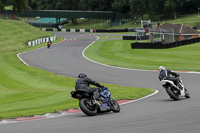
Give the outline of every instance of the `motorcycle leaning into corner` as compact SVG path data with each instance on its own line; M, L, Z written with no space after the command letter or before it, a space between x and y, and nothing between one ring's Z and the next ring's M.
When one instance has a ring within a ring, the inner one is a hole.
M170 97L171 98L176 101L179 100L180 100L181 96L182 97L190 98L190 94L189 93L186 89L183 84L183 80L182 82L180 75L178 78L179 78L178 83L179 81L180 87L177 86L174 82L170 80L164 79L160 81L162 85L166 90L166 91Z
M85 90L80 90L72 91L71 94L72 97L79 100L79 106L83 113L84 113L89 116L93 116L97 114L97 113L104 112L112 111L118 113L116 112L120 112L120 107L118 103L113 99L111 98L111 94L107 87L103 87L105 88L99 88L100 92L100 94L98 102L94 102L93 97L92 99L92 94L87 93Z

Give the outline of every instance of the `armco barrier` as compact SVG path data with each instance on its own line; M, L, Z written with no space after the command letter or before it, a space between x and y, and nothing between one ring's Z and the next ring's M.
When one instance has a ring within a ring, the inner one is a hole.
M28 40L27 45L31 46L35 46L41 43L48 42L50 40L52 41L56 40L56 36L52 36L54 37L47 37L41 38L33 41L29 41Z
M123 38L122 36L123 40L136 40L136 37L137 36L123 36ZM149 36L139 36L141 37L137 37L137 40L145 40L149 39Z
M51 29L42 28L43 31L55 31L70 32L135 32L135 30L131 30L126 28L124 29L63 29L65 28L59 29L55 28Z
M55 28L51 29L42 28L43 31L55 31L68 32L94 32L94 30L92 29L63 29L65 28L59 29Z
M140 43L138 42L134 43L131 43L131 48L134 49L164 49L176 47L186 45L195 43L200 42L200 38L192 38L194 39L190 39L179 41L169 43L163 44L161 42L149 43L142 43L144 42Z
M96 32L129 32L129 30L127 29L104 29L100 30L102 29L97 29Z

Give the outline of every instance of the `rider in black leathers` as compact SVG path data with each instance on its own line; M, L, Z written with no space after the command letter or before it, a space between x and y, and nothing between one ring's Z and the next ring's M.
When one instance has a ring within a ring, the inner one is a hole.
M180 87L179 80L179 78L176 78L180 76L180 75L170 70L166 69L164 68L166 67L160 66L159 68L159 72L160 72L158 76L159 76L159 79L160 81L164 79L173 81L178 87ZM171 75L175 76L173 77L169 76Z
M89 93L93 93L93 98L94 100L98 100L99 98L99 88L91 87L90 88L90 84L94 85L98 87L104 87L102 86L97 82L92 80L93 79L88 78L86 74L84 73L80 73L78 76L78 80L77 78L75 88L76 90L83 89L85 90Z

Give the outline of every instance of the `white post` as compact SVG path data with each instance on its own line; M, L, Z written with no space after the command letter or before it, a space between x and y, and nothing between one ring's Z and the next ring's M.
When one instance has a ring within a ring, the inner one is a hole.
M173 43L174 41L174 31L171 27L173 33L172 37L173 35Z
M28 42L28 45L31 46L31 42Z
M70 29L70 32L75 32L75 29Z
M49 37L47 37L46 40L47 43L49 41Z
M80 29L80 32L85 32L85 29Z
M62 32L65 32L67 30L65 29L61 29Z
M35 46L35 41L32 41L32 46Z

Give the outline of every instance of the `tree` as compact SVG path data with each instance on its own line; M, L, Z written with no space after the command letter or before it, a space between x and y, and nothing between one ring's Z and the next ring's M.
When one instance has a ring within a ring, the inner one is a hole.
M13 18L15 18L15 13L16 9L19 13L22 13L26 8L27 10L28 4L27 0L9 0L8 3L8 5L12 5L13 7Z
M165 16L167 17L169 17L167 16L172 17L172 15L175 20L177 17L177 13L192 13L197 11L197 9L200 5L200 4L199 0L166 0L165 4L164 2L165 12Z
M112 5L112 7L113 11L123 13L129 13L130 11L130 5L129 0L115 0Z
M143 20L143 15L147 13L147 7L146 0L129 0L131 7L130 5L131 11L132 16L136 17L141 16Z
M37 10L37 3L33 0L28 0L28 6L30 10L34 9L32 10Z
M161 16L159 15L164 16L164 4L165 0L149 0L149 15L150 19L155 19L156 16Z
M7 0L0 0L0 11L3 11L6 5Z
M200 8L200 1L198 0L183 0L181 1L180 1L179 5L180 5L178 9L180 10L177 10L181 13L185 13L183 14L188 13L186 14L191 13L197 12L197 9Z
M178 1L176 0L166 0L165 5L164 3L165 8L165 12L166 16L168 13L170 18L171 17L174 16L174 19L178 18L176 16L176 10L178 7Z

